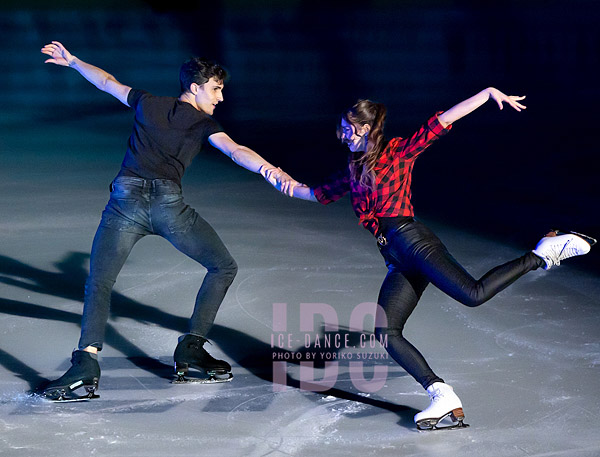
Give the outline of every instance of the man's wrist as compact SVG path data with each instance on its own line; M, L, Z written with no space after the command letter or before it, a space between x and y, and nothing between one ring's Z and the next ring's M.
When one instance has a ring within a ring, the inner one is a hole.
M68 66L72 68L76 65L76 60L78 59L74 56L71 57L73 58L69 61L68 62Z

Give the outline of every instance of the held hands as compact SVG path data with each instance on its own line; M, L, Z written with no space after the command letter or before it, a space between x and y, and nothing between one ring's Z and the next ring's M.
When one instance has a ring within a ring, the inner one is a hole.
M527 107L518 102L526 98L523 96L508 96L503 93L497 89L490 87L487 91L491 99L495 100L498 105L500 110L504 109L503 108L503 102L505 102L517 111L519 112Z
M44 63L51 63L62 66L70 66L75 58L72 54L69 53L66 49L59 41L53 41L49 44L45 45L41 50L41 52L47 55L51 56L51 58L46 60Z
M293 192L295 187L300 186L298 182L292 178L280 168L272 167L268 167L262 166L258 172L272 185L278 190L288 196L293 197Z

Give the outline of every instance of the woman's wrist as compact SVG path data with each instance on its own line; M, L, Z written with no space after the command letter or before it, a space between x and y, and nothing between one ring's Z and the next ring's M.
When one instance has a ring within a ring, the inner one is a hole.
M276 170L278 170L278 168L268 163L263 163L259 168L257 172L263 176L266 179L269 172Z

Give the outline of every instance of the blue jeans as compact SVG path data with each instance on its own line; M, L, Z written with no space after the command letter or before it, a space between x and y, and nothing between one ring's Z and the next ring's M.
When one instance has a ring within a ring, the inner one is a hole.
M102 350L105 328L109 313L111 292L115 281L134 245L145 235L159 235L171 242L176 248L205 267L207 271L197 296L189 329L190 333L205 336L211 328L220 305L237 272L237 266L224 244L209 224L197 214L195 210L184 203L180 186L173 181L157 179L153 180L122 176L116 178L111 185L111 193L93 242L90 264L90 274L86 282L81 336L78 346L80 350L90 345Z
M394 359L425 388L436 382L444 382L431 369L420 352L403 337L403 330L406 322L416 306L426 287L430 282L443 292L466 306L474 307L481 305L529 271L536 269L544 264L543 260L530 252L521 257L494 268L478 280L474 279L454 258L434 233L421 223L410 218L405 218L397 227L392 226L385 234L384 239L378 243L380 251L384 258L388 267L388 272L380 291L378 302L385 312L387 319L387 328L375 328L377 336L389 335L387 350Z

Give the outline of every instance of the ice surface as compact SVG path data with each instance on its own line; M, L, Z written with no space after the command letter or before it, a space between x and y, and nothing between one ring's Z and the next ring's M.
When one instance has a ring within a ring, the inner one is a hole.
M273 383L273 303L287 304L286 332L294 335L289 354L303 348L299 309L303 303L328 304L335 310L340 333L349 333L354 343L362 332L348 329L351 314L357 305L374 301L386 270L372 237L358 226L347 200L326 208L279 195L258 178L220 157L199 159L184 184L186 199L215 227L238 262L240 271L220 310L211 336L214 355L231 361L235 377L231 383L216 385L170 385L172 354L178 336L184 331L204 270L158 237L147 237L136 246L116 284L105 349L101 353L100 399L88 402L56 404L28 397L27 392L45 379L57 377L68 368L70 352L77 343L83 286L88 268L89 247L107 195L107 188L120 163L123 136L67 126L48 125L29 137L27 128L7 134L1 171L0 310L0 456L163 456L167 455L296 456L551 456L588 457L600 455L600 440L597 430L600 384L600 284L596 276L579 268L576 258L553 270L532 272L481 308L467 309L433 288L428 289L406 328L407 335L421 349L433 367L461 395L470 429L449 432L417 433L412 416L429 403L423 389L390 359L366 360L364 374L368 379L377 365L388 369L383 388L369 394L355 387L348 360L339 360L332 389L319 393L300 389L298 364L288 364L284 385ZM430 224L460 261L475 275L522 252L516 248L431 219ZM328 351L336 355L362 352L354 347ZM327 372L322 366L314 371L318 379ZM381 348L363 350L383 357ZM317 324L313 336L327 333Z

